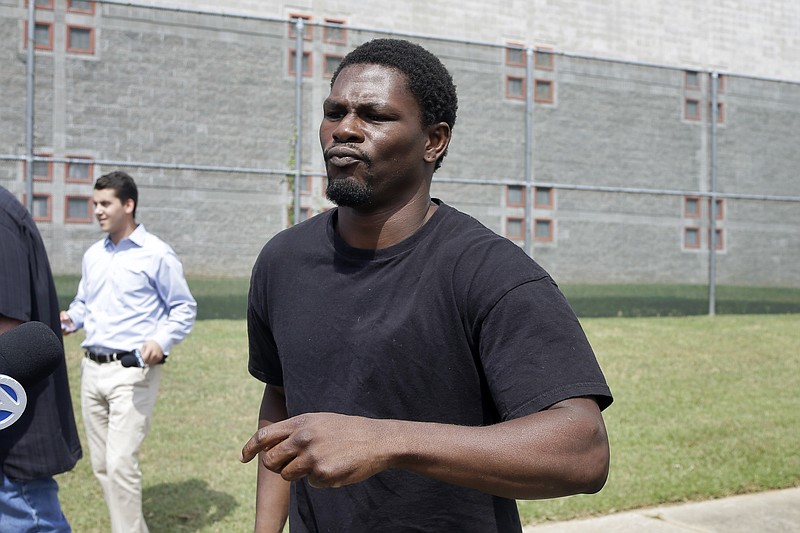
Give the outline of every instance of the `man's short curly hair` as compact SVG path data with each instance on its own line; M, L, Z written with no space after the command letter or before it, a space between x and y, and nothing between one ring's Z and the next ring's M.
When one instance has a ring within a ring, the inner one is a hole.
M342 70L348 66L356 64L374 64L389 67L397 70L405 75L409 89L419 103L422 113L422 126L426 127L441 122L447 123L452 131L455 124L458 104L455 85L449 72L437 57L421 46L405 40L381 38L369 41L359 46L345 56L333 74L331 81L331 87ZM436 161L435 169L438 169L445 154Z

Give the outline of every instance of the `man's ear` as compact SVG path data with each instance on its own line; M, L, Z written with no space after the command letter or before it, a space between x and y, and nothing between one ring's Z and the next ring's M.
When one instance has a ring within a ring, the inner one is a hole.
M424 158L427 163L435 163L444 153L448 148L451 137L451 133L450 126L445 122L441 122L436 124L431 125L426 128L427 137L426 148Z
M123 206L125 213L130 214L134 213L135 207L135 203L133 199L129 198L124 202Z

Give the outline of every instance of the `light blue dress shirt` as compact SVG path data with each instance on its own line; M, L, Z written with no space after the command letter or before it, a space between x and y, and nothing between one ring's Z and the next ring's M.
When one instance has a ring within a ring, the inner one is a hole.
M192 329L196 315L196 303L185 280L181 263L171 247L139 224L132 234L115 245L108 237L92 245L83 256L82 275L76 296L67 312L77 328L83 327L86 335L83 347L100 353L140 349L145 342L151 339L156 340L166 355L172 346L185 338Z

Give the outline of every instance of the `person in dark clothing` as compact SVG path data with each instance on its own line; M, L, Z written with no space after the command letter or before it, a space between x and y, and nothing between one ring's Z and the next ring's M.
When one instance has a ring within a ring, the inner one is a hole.
M62 360L54 373L26 388L28 404L20 419L0 432L0 464L2 468L0 490L0 531L69 532L70 527L61 509L57 494L58 486L52 476L71 470L83 455L73 412L68 380L66 361ZM37 228L29 213L8 190L0 186L0 334L25 322L38 321L48 325L58 337L62 339L57 296L45 248Z
M328 176L327 195L338 207L279 233L266 244L253 267L248 306L249 372L265 384L258 430L242 449L242 462L259 456L255 531L280 531L288 517L291 531L521 531L515 499L549 498L601 490L609 469L609 446L601 412L613 398L579 322L551 277L516 245L430 195L431 177L448 151L458 100L451 76L437 58L418 45L395 39L379 39L363 44L345 57L333 77L319 132Z

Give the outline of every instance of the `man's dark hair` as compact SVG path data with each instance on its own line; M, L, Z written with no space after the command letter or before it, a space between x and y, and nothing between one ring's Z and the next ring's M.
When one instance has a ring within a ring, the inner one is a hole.
M113 171L98 178L94 186L94 190L113 189L117 198L124 204L128 199L132 199L134 203L133 217L135 218L136 208L138 205L138 189L132 177L123 171Z
M450 74L438 58L423 47L405 40L391 39L374 39L359 46L345 56L333 74L331 81L332 87L340 71L348 66L356 64L374 64L393 68L405 75L409 89L417 101L422 111L422 126L426 127L441 122L447 123L452 131L454 126L458 107L456 89ZM446 152L436 162L435 169L439 168Z

